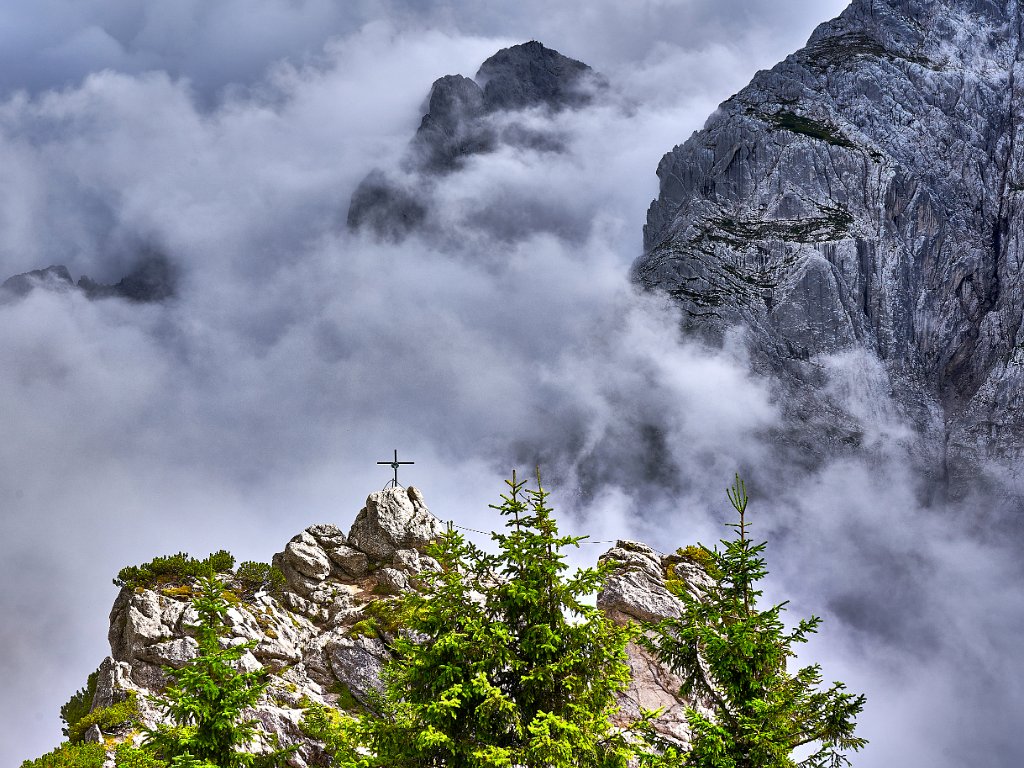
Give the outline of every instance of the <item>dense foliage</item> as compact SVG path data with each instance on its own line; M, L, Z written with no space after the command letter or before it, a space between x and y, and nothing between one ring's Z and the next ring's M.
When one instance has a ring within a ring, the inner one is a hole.
M234 566L235 558L228 551L221 550L200 561L183 552L167 556L158 556L148 563L138 566L127 566L121 569L114 581L114 586L134 588L149 588L159 583L179 583L188 579L210 578L216 574L230 571Z
M250 599L258 592L267 592L271 594L278 594L285 583L285 577L281 570L267 563L251 561L245 561L240 564L235 574L235 580L242 597Z
M56 749L34 760L26 760L21 764L21 768L102 768L106 758L106 753L103 745L91 743L87 744L74 744L65 742Z
M506 518L507 533L492 534L499 554L486 554L450 528L429 551L441 566L439 571L423 575L420 590L400 597L398 610L406 629L392 645L397 657L385 669L386 694L377 713L348 716L319 707L311 707L304 724L309 733L327 742L338 766L361 766L474 768L512 766L531 768L624 768L634 753L625 736L610 726L609 717L617 710L615 695L629 683L625 649L631 630L613 624L583 599L599 590L607 571L583 568L568 578L563 549L578 544L580 537L560 536L542 486L530 491L513 476L502 504L494 507Z
M820 665L807 666L790 675L786 660L795 656L793 646L818 629L820 618L803 619L788 633L780 619L785 603L761 610L756 603L762 592L754 585L768 574L762 555L767 543L753 544L748 537L747 494L739 477L727 493L740 521L730 525L737 537L721 541L723 549L704 549L717 574L716 585L697 598L680 582L668 582L669 587L685 606L682 616L650 626L649 648L685 680L682 694L707 702L710 716L692 707L686 712L693 737L688 751L668 750L661 763L698 768L791 768L798 765L811 768L849 764L845 751L860 749L867 741L854 735L856 715L863 709L865 696L847 693L841 682L821 691ZM809 754L799 762L793 753L801 747Z
M134 691L129 693L126 699L107 707L97 709L78 719L74 724L69 726L68 731L69 740L73 743L80 742L88 729L94 725L98 726L102 731L107 732L118 727L137 722L139 712L137 700L137 695Z
M411 592L373 602L350 633L388 641L394 656L383 671L384 693L363 705L339 683L340 711L312 703L301 727L323 743L335 766L346 768L711 768L837 768L867 742L853 733L865 700L837 682L824 689L818 664L788 672L794 646L816 631L821 620L812 616L787 632L781 619L785 603L761 609L757 583L767 575L763 542L755 544L748 538L747 494L739 477L727 494L740 520L730 525L736 536L713 549L700 545L680 549L672 563L696 562L712 579L697 588L670 565L664 584L684 604L681 617L639 626L618 627L586 601L601 588L613 563L567 575L564 550L584 538L560 535L540 480L533 491L513 476L497 510L505 519L505 532L492 534L497 553L486 553L450 527L427 551L440 567L420 573ZM245 718L267 689L267 673L239 671L239 660L252 644L223 647L229 601L279 589L284 576L268 564L245 562L232 577L233 593L213 574L229 572L235 559L223 550L201 561L180 553L121 571L117 584L132 586L181 583L200 619L194 627L199 654L180 669L164 668L173 681L154 701L172 723L145 729L143 745L119 744L115 759L118 768L251 768L280 766L291 749L258 756L245 750L257 733L256 721ZM618 711L615 696L630 682L625 647L635 637L684 680L681 693L694 705L686 711L692 737L687 748L652 749L651 712L625 730L610 725ZM101 768L104 746L79 742L92 724L106 731L138 720L137 696L90 713L96 685L95 673L61 710L69 742L21 768Z
M145 564L122 568L113 583L120 587L151 589L160 585L164 595L192 597L192 585L196 580L208 578L218 575L226 575L230 578L232 587L239 597L250 601L259 591L277 595L285 582L285 577L278 568L267 563L248 561L242 562L232 574L236 558L227 550L220 550L201 560L192 557L184 552L157 557Z
M70 736L69 730L79 721L90 712L95 694L98 673L94 671L88 675L85 687L74 693L68 702L60 707L60 715L64 725L62 731L65 736Z

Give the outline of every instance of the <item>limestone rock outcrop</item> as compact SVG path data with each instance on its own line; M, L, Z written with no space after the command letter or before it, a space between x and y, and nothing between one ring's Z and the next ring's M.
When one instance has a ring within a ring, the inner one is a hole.
M878 372L866 407L892 400L897 416L915 429L923 462L953 481L971 474L985 458L1015 462L1024 450L1024 350L1019 343L1024 313L1024 184L1024 145L1019 139L1022 111L1021 14L1015 3L968 0L854 0L838 18L819 26L805 46L723 103L700 131L665 155L659 166L660 194L650 207L644 232L645 253L635 265L635 276L645 287L669 293L685 311L689 327L713 339L737 324L745 329L754 368L781 378L779 398L788 410L781 440L806 458L861 451L866 418L836 393L834 356L853 355L853 369Z
M372 691L380 687L380 669L389 657L386 629L367 622L366 607L385 596L407 588L419 573L438 565L421 550L443 530L416 488L394 488L371 494L348 535L333 524L314 524L294 537L272 560L287 579L279 594L258 593L233 605L228 612L229 644L255 643L242 659L243 669L265 668L272 673L269 694L254 714L266 732L274 735L284 744L302 745L289 764L295 767L322 764L323 754L298 728L304 703L315 702L336 705L367 704ZM179 667L195 656L198 645L189 632L197 617L190 604L189 588L175 587L121 590L111 611L109 636L111 655L100 666L94 707L108 706L136 690L144 718L151 724L160 718L147 698L168 683L163 667ZM237 587L230 574L222 574L228 587Z
M682 603L665 586L666 578L681 580L693 596L699 596L714 583L701 566L679 555L664 556L643 543L619 540L612 549L602 555L598 562L614 564L614 569L597 598L597 606L617 623L638 622L655 622L663 618L678 618L682 613ZM642 710L660 710L655 726L660 735L667 740L683 745L687 743L689 731L685 714L687 706L701 704L682 700L678 695L683 681L663 665L643 646L631 642L627 649L631 674L630 684L620 697L620 721L627 723L639 717Z
M384 491L374 493L369 496L365 506L358 514L350 530L349 541L353 546L375 560L394 558L399 551L418 551L443 532L440 522L430 514L418 489L410 488L407 494Z
M227 614L228 644L252 643L240 662L245 670L265 669L271 673L268 694L253 714L264 733L256 749L276 738L282 745L299 745L289 764L294 768L326 764L321 746L304 735L299 728L305 706L312 701L344 708L372 704L373 692L381 690L381 670L390 658L389 644L394 630L371 606L384 597L408 589L423 572L440 567L423 550L443 529L416 488L392 488L371 494L346 535L333 524L313 524L291 539L272 561L285 575L286 583L277 593L260 592L234 601ZM111 608L109 636L111 654L99 667L93 709L109 706L135 691L143 720L151 726L162 718L151 697L169 683L164 667L178 668L195 656L198 647L189 627L197 621L188 585L156 585L150 589L123 587ZM676 556L664 557L638 542L621 541L601 558L615 563L615 569L597 603L618 622L679 615L679 603L665 588L665 577L684 578L693 590L706 589L709 582L700 567ZM638 715L640 707L665 710L656 725L664 736L681 743L686 741L684 706L676 695L681 682L636 645L629 648L633 682L621 698L623 723ZM138 739L137 732L95 732L94 741ZM236 594L245 594L231 573L220 576Z

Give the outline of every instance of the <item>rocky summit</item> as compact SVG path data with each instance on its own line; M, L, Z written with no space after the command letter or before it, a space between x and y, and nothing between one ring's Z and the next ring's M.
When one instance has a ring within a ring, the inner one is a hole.
M557 111L584 107L591 102L594 93L606 87L606 81L588 66L533 41L498 51L481 65L474 79L450 74L434 81L426 103L426 112L399 168L391 171L375 169L362 181L352 196L347 218L349 229L365 229L380 238L399 242L415 230L429 230L432 223L432 186L440 176L459 170L470 157L495 150L502 146L523 147L543 151L559 151L562 147L558 137L516 119L515 114L527 110Z
M380 670L390 657L388 644L397 630L374 607L381 599L410 589L420 574L439 565L423 551L442 530L442 523L429 512L418 489L397 487L370 494L347 534L333 524L314 524L291 539L272 561L285 574L285 584L273 594L265 591L234 600L227 616L229 644L255 643L241 661L243 670L267 669L271 674L271 686L254 713L263 735L255 750L275 744L300 746L288 763L295 768L326 764L322 746L303 734L299 727L304 707L313 701L345 709L372 704L372 691L381 689ZM168 683L165 667L179 668L195 656L198 646L189 627L197 621L188 585L157 585L150 588L123 587L111 609L109 635L111 653L100 665L91 710L108 707L135 694L143 723L151 726L161 719L150 698ZM684 581L696 596L710 581L700 566L677 556L665 557L637 542L620 541L601 558L616 564L597 605L617 622L680 615L681 603L664 588L667 574ZM639 647L629 646L633 682L621 698L623 719L637 716L641 707L663 710L656 726L664 737L681 744L687 739L684 703L676 697L681 682ZM140 741L138 722L103 731L95 724L85 734L86 740L105 744L110 751L123 740ZM228 573L222 575L230 589L234 586Z
M923 460L954 483L991 459L1014 462L1024 451L1024 351L1020 337L1024 305L1022 225L1024 143L1020 141L1022 10L1013 0L855 0L839 18L819 26L805 46L721 105L700 131L665 155L659 166L660 194L650 207L644 232L645 253L634 266L641 285L670 294L685 311L688 326L714 340L736 325L746 329L747 346L757 369L780 376L789 414L785 438L806 457L860 449L866 418L840 396L848 382L835 382L838 359L866 379L868 410L891 400L897 417L914 428Z

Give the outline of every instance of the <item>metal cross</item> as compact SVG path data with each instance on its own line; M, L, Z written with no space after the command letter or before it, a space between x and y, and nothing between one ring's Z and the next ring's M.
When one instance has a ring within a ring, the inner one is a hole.
M391 461L378 461L377 464L382 465L386 464L391 466L394 471L394 478L385 488L393 484L394 487L399 487L398 480L398 469L400 465L410 465L416 463L411 461L399 461L397 455L397 448L394 451L394 459Z

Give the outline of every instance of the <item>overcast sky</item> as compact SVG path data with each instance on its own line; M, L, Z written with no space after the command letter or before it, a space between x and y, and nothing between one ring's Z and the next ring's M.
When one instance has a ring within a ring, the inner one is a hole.
M506 473L541 463L566 527L599 538L640 537L663 549L719 537L728 518L724 489L738 468L751 473L755 526L769 540L770 597L791 598L793 618L817 612L827 621L805 656L870 698L862 722L871 746L854 761L856 766L1019 766L1015 728L1022 712L1017 651L1022 599L1004 588L1021 577L999 519L981 521L977 506L924 510L917 507L915 480L901 474L900 426L886 410L871 360L832 360L834 383L865 410L880 461L835 463L812 475L784 465L755 435L778 420L768 382L749 375L738 343L712 353L679 336L674 309L660 297L638 295L628 282L660 156L698 129L717 104L803 43L816 25L843 10L842 0L478 1L184 0L144 3L121 0L7 1L0 16L0 278L57 263L100 280L117 281L142 250L164 252L181 275L178 297L161 305L138 305L39 291L0 308L0 569L0 764L13 765L51 749L60 741L59 707L107 654L107 617L119 568L183 549L198 556L226 547L240 559L268 560L311 522L333 521L346 530L366 497L390 476L375 464L396 449L417 464L401 471L439 517L486 530ZM539 120L566 140L563 154L505 150L479 158L435 188L447 236L388 245L348 233L343 225L351 192L371 168L394 168L417 125L432 80L448 73L470 75L497 49L533 38L606 74L611 92L589 109Z

